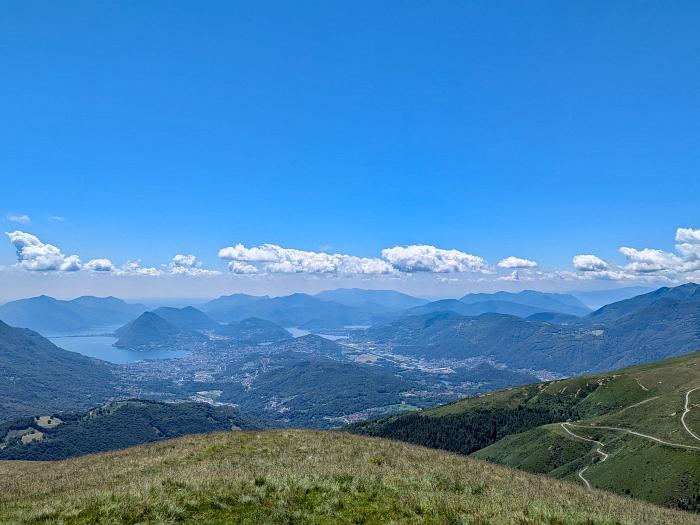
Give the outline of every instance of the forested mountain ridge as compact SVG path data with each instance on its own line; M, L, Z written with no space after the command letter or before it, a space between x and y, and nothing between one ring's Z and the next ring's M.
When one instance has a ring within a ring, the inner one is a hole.
M63 350L35 332L25 329L12 327L0 321L0 420L7 420L22 416L35 414L37 410L47 411L82 408L113 398L119 391L116 379L112 373L112 367L108 364L76 353Z
M55 460L92 453L123 448L149 442L178 437L188 434L227 430L258 430L270 426L261 420L247 415L232 407L187 402L172 403L138 400L125 400L102 405L85 412L61 413L24 418L0 425L0 459L45 460Z

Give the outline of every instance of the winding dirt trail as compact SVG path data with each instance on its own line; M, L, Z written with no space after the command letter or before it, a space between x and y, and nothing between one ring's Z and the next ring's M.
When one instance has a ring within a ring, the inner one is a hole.
M602 456L601 463L608 459L609 455L602 451L601 448L605 444L597 440L584 437L576 434L566 427L572 423L560 423L561 427L569 434L574 437L581 440L594 443L600 446L595 451ZM582 474L590 467L586 466L578 472L578 476L582 479L588 489L592 489L592 488L589 482Z
M570 425L577 428L594 429L600 429L618 431L623 432L650 440L664 445L674 447L700 451L700 446L696 446L677 443L669 442L656 437L645 434L628 429L616 427L597 425L593 426L587 425L580 425L568 423Z
M593 490L589 482L583 475L583 474L589 467L588 465L578 472L578 475L583 482L584 482L586 486L589 490Z
M673 447L700 451L700 446L696 446L670 442L664 440L657 437L645 434L628 429L617 427L597 425L584 425L566 422L560 423L562 429L574 438L596 444L599 447L595 450L601 457L601 463L607 460L609 456L600 449L606 445L600 441L582 436L573 432L569 427L574 427L586 429L602 429L622 432L653 441L664 445ZM685 421L685 417L690 411L690 396L693 392L700 390L699 386L686 392L685 399L684 411L681 417L681 422L686 431L695 439L700 441L700 437L691 430ZM588 489L592 489L590 482L582 475L589 469L589 465L578 471L578 476L584 483ZM656 399L661 396L656 396L625 408L621 412ZM643 389L647 389L640 384Z
M689 398L691 393L697 390L700 390L699 386L688 391L685 396L685 400L684 411L681 417L681 421L686 431L696 440L700 441L700 437L693 432L688 426L685 421L686 415L690 412L689 403Z

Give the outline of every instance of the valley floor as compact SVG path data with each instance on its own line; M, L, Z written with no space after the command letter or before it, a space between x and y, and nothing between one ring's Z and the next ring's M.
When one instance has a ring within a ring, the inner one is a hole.
M611 524L683 524L700 523L700 517L600 491L587 491L583 486L538 476L442 451L345 433L282 430L262 432L230 432L186 437L128 449L57 462L0 462L0 523L176 523L446 523Z

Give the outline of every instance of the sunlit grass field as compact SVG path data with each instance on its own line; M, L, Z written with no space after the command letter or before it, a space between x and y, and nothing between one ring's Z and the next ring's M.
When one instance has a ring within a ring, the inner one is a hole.
M589 491L578 485L534 475L448 453L405 444L343 433L284 430L261 432L233 432L194 436L58 462L0 462L0 523L90 524L95 523L279 523L330 524L334 523L525 524L681 524L700 523L700 517L600 491Z

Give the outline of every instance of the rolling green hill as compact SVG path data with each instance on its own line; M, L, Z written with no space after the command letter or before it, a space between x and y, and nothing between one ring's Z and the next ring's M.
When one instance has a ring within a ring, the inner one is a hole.
M467 523L480 524L672 524L682 525L698 523L697 516L602 492L591 492L582 487L435 450L348 434L285 430L262 432L230 432L186 437L123 450L55 462L0 462L0 524L56 523L85 524L91 523L324 524L368 523L435 524Z
M366 422L351 428L353 432L397 439L468 454L473 452L475 457L641 498L661 504L700 511L700 364L700 352L681 357L594 376L581 377L507 389L416 413Z
M169 403L139 400L125 400L111 403L97 407L85 412L64 413L20 419L0 426L0 459L47 460L61 459L91 453L124 448L139 444L182 436L187 434L236 429L251 430L264 428L268 426L260 420L249 416L234 408L226 406L213 406L202 403Z

